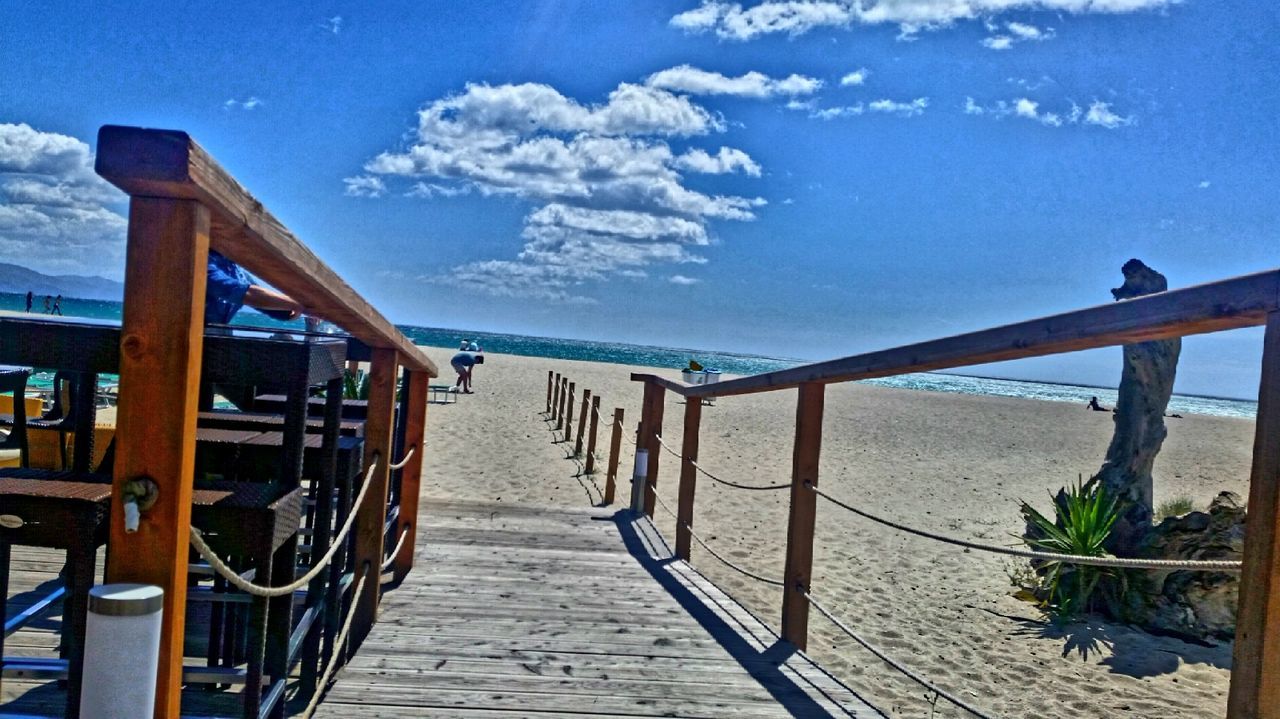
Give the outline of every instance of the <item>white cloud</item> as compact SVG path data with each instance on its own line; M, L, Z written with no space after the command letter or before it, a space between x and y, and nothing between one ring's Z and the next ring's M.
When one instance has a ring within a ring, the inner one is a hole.
M707 71L685 64L654 73L644 80L647 86L675 92L696 95L728 95L741 97L765 99L779 95L791 96L812 94L822 87L823 81L794 73L784 78L772 78L759 72L752 71L737 77L729 77L717 72Z
M980 105L971 97L967 97L963 109L966 115L986 115L999 119L1011 116L1031 120L1050 127L1083 124L1099 126L1112 129L1131 124L1135 121L1133 117L1123 117L1112 112L1108 103L1095 100L1086 111L1073 102L1067 110L1060 112L1042 111L1040 103L1025 97L1015 99L1010 101L1000 100L990 105Z
M809 116L814 119L818 119L827 121L843 117L861 116L865 111L865 106L861 103L848 106L839 106L812 110Z
M343 18L339 15L324 19L320 24L320 28L335 35L339 34L342 26Z
M386 186L381 178L369 175L359 175L342 179L346 186L344 194L354 197L368 197L372 198L382 196L386 191Z
M674 166L687 170L707 174L724 174L739 171L753 177L761 176L761 167L744 152L735 148L721 147L716 155L712 155L699 148L693 149L675 158Z
M945 27L959 21L988 17L1011 11L1081 14L1119 14L1165 8L1180 0L764 0L745 7L741 3L718 0L704 0L700 6L676 15L669 21L672 26L690 33L713 32L721 38L744 41L768 34L800 35L821 28L845 29L859 25L898 25L905 40L921 30ZM1022 23L1009 23L1029 28ZM1007 28L1014 34L1020 31Z
M980 44L992 50L1008 50L1016 43L1031 41L1044 41L1055 37L1055 31L1051 28L1042 29L1034 25L1017 22L1005 22L1004 27L1005 32L984 38ZM992 23L987 26L989 30L993 31L998 27Z
M581 103L546 85L467 85L461 93L428 102L419 113L417 130L406 148L382 153L365 163L364 174L346 179L348 193L375 196L394 189L392 182L410 182L407 195L447 197L467 192L511 197L533 203L520 234L523 244L515 259L469 263L452 271L452 278L469 278L465 287L490 294L562 302L582 301L590 284L625 273L632 278L649 265L703 263L707 260L690 249L710 245L709 225L712 220L752 220L763 199L694 191L685 185L683 173L761 175L761 167L744 151L723 145L714 151L694 146L676 152L669 143L727 131L727 122L686 97L655 85L622 83L600 104ZM708 75L668 75L657 84L690 91L692 77L708 80Z
M1012 37L1005 35L998 35L985 38L980 43L989 49L996 50L1006 50L1011 48L1014 42Z
M1211 183L1207 180L1203 180L1198 183L1197 187L1200 189L1206 189L1210 187Z
M865 68L860 68L843 76L840 81L841 86L859 86L863 85L870 74L869 70Z
M233 98L228 100L223 103L223 109L229 111L238 108L248 111L254 109L262 104L261 100L255 96L252 96L242 101L237 100Z
M676 274L669 277L668 281L672 284L684 286L688 286L697 284L701 282L701 280L683 275Z
M37 130L25 124L0 124L0 255L43 272L97 274L119 277L122 273L126 219L113 208L123 206L126 197L93 172L93 156L87 143L70 136Z
M922 97L906 102L883 99L870 102L867 106L869 111L899 115L903 117L911 117L923 114L928 105L928 97Z

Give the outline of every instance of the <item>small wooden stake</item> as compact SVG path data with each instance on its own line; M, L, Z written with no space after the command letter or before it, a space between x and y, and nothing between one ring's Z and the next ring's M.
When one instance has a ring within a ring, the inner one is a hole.
M1280 312L1272 312L1267 317L1250 486L1243 563L1227 715L1231 719L1280 719Z
M607 506L615 501L617 471L619 466L624 414L624 408L616 408L614 414L614 422L612 429L610 443L610 451L607 468L604 502Z
M562 377L559 389L559 393L556 430L561 432L564 428L565 411L568 389L568 380Z
M552 371L548 371L547 386L546 412L549 416L552 410L553 388L553 377L554 373Z
M572 382L569 383L566 421L564 427L564 440L566 443L570 442L573 428L574 412L576 389L576 383Z
M562 386L562 379L560 373L555 373L554 394L551 405L552 419L557 419L560 413L560 402Z
M686 561L690 560L691 537L694 515L694 503L696 484L696 468L694 464L697 459L699 443L699 428L703 401L699 398L686 398L684 421L681 470L679 488L678 518L676 530L676 556Z
M599 417L599 412L601 399L599 395L592 396L591 416L588 443L587 443L584 473L589 475L595 473L595 453L596 449Z
M592 397L591 389L584 389L581 411L576 437L574 451L574 457L581 456L583 449L587 418L590 413L590 405Z
M817 383L804 383L799 386L796 420L790 510L788 528L781 630L782 637L802 651L806 649L809 603L804 594L810 587L817 494L812 490L817 488L821 445L825 385Z

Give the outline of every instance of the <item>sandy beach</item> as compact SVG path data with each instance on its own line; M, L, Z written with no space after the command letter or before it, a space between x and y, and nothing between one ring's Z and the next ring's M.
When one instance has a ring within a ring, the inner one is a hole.
M1225 713L1231 645L1202 646L1100 622L1052 627L1035 607L1013 598L1007 560L904 536L819 502L813 594L862 634L934 682L999 717L1210 717ZM1021 524L1016 505L1020 498L1047 509L1049 491L1097 470L1111 436L1111 416L1064 403L890 389L863 385L838 385L827 389L821 481L825 491L881 515L962 538L1012 545ZM430 499L476 499L538 505L599 503L604 467L596 479L574 476L580 469L543 423L547 370L557 371L602 396L602 415L623 406L628 429L634 430L642 390L628 375L648 368L489 354L485 365L476 369L475 394L429 409L425 494ZM703 410L700 463L719 476L749 485L786 482L790 468L795 402L793 391L723 399ZM1253 423L1244 419L1192 416L1169 420L1169 437L1156 465L1156 501L1186 495L1202 508L1222 489L1246 494ZM697 489L695 532L724 554L760 575L782 576L788 493L736 491L703 479ZM840 634L816 613L811 618L810 655L892 717L966 716L942 699L933 707L927 693ZM692 564L776 629L781 591L736 574L695 545ZM676 506L677 462L665 455L658 493L669 506ZM680 437L684 400L668 393L664 434ZM672 542L675 522L659 510L657 525ZM427 348L448 375L450 350ZM631 445L625 442L621 475L630 475ZM607 452L607 434L602 433L599 452Z

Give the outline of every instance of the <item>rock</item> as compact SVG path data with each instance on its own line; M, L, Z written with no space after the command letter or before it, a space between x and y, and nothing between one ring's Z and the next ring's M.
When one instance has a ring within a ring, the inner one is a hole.
M1153 489L1152 466L1167 434L1163 419L1172 392L1181 345L1179 338L1124 345L1122 374L1114 416L1115 430L1102 467L1089 482L1100 482L1110 496L1119 498L1127 508L1113 529L1108 545L1109 550L1120 556L1130 556L1150 526L1153 514ZM1167 278L1136 259L1131 259L1121 268L1126 282L1110 292L1117 301L1168 290Z
M1210 638L1231 639L1234 635L1239 582L1238 574L1225 572L1157 571L1148 573L1146 580L1135 585L1130 620L1146 628L1199 639ZM1158 559L1239 560L1243 558L1245 511L1237 494L1223 491L1211 504L1208 511L1167 518L1149 532L1138 551L1139 556Z

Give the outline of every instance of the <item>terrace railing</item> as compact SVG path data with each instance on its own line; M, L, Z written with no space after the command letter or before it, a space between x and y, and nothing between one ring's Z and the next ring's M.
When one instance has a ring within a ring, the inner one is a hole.
M651 374L632 374L632 379L643 383L644 393L636 450L648 454L639 509L651 516L662 502L655 492L664 448L681 460L676 525L676 554L688 561L692 541L702 542L692 531L696 479L700 472L720 482L697 464L698 440L703 398L796 389L798 396L791 477L789 484L755 487L727 484L744 489L789 489L791 495L784 577L779 581L744 573L782 586L781 635L803 650L807 644L809 611L811 606L872 652L881 653L824 609L810 594L817 498L902 530L945 541L959 542L874 517L824 494L818 487L825 386L829 384L1024 358L1263 325L1265 334L1243 562L1184 562L1187 569L1242 571L1228 714L1232 719L1280 719L1280 271L1268 271L976 332L706 385L691 386ZM686 398L682 448L669 448L662 435L665 392L672 391ZM981 712L912 675L917 680L979 717ZM551 393L549 386L548 413L558 414Z
M308 249L185 132L104 125L98 137L97 173L130 195L112 513L109 543L108 581L146 583L163 587L165 599L155 717L169 719L179 717L196 423L201 365L208 251L216 250L301 303L308 313L338 325L371 348L371 378L364 446L370 497L361 507L354 526L356 582L363 590L353 599L352 634L358 644L376 620L384 553L397 374L401 366L410 373L406 421L408 437L422 438L429 378L437 376L437 367L384 317ZM401 576L412 564L418 486L424 452L414 451L403 468L399 518L400 551L390 562ZM126 484L140 478L151 478L159 488L157 503L144 513L138 532L125 532Z

